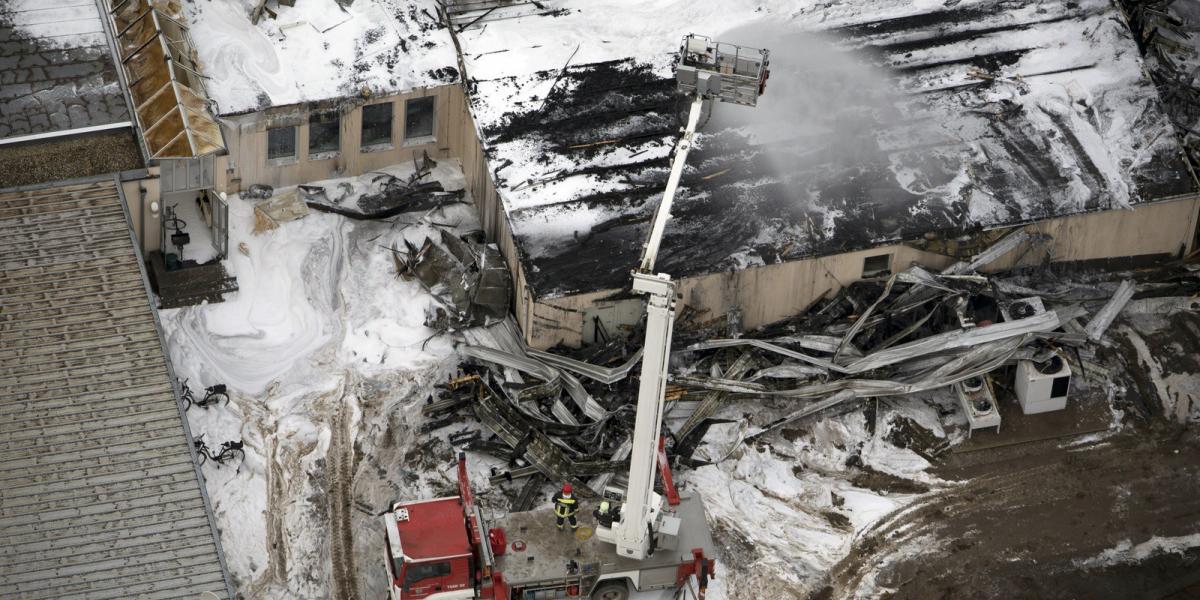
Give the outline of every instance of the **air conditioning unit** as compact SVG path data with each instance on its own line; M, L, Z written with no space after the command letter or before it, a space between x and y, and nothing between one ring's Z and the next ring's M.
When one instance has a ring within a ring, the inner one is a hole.
M1040 297L1030 297L1014 300L1001 308L1001 314L1005 321L1010 321L1022 319L1046 312L1045 305Z
M1030 360L1020 360L1017 365L1015 387L1018 400L1024 414L1033 414L1061 410L1065 408L1070 385L1071 373L1069 365L1062 357L1056 354L1050 359L1041 363L1036 363Z
M970 431L981 428L996 427L998 432L1001 422L1001 417L990 382L986 376L980 376L967 379L954 385L961 406L968 421Z

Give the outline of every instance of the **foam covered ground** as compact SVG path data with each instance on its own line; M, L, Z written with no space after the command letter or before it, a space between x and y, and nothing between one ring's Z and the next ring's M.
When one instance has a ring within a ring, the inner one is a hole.
M176 374L202 395L204 386L227 383L232 400L227 407L193 408L187 413L193 433L215 448L226 440L244 440L246 457L241 466L206 464L204 470L228 563L239 590L250 598L326 598L345 566L330 558L348 554L360 587L382 591L383 575L374 511L399 495L420 496L432 493L429 481L444 481L437 469L419 473L402 455L418 444L414 432L420 406L435 382L452 373L457 363L451 339L423 326L429 295L416 283L398 279L388 246L405 238L419 245L427 235L438 238L431 221L457 224L461 233L478 227L472 208L462 203L426 215L410 214L393 221L362 222L318 212L255 236L252 203L235 195L230 200L230 255L225 268L238 278L240 290L221 303L160 311L163 327ZM449 189L462 188L462 177L456 162L443 161L433 174ZM362 549L335 548L346 528ZM452 459L449 452L429 456L429 466ZM409 165L385 170L406 176ZM370 503L370 517L357 505ZM391 451L374 449L385 443Z

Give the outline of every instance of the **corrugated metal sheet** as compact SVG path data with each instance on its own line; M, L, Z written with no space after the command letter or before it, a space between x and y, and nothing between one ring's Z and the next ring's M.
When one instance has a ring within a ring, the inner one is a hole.
M195 60L187 28L181 21L180 8L176 2L159 0L110 0L109 16L121 65L124 70L139 127L151 158L189 158L218 152L226 149L220 129L207 107L202 78Z
M0 192L0 599L195 598L204 589L229 596L220 549L179 409L127 218L114 180L21 191Z

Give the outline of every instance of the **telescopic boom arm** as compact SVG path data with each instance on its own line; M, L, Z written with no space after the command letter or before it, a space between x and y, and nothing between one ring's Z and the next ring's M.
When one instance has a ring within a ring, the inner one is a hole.
M633 272L632 290L647 295L646 337L644 347L627 488L619 525L614 525L613 538L620 556L640 560L649 555L662 507L662 498L654 493L653 485L658 456L656 448L660 430L674 320L675 284L667 274L653 272L660 245L705 102L712 99L753 106L763 91L768 73L768 51L717 43L701 36L690 35L684 38L677 67L678 88L692 97L687 121L675 149L670 175L637 268Z

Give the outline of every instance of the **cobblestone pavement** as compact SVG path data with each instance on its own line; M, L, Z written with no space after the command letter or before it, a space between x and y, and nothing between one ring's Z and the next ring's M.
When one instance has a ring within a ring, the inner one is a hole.
M116 69L104 35L101 17L94 3L69 0L58 2L31 2L27 0L0 0L0 139L122 122L130 118L120 86Z

